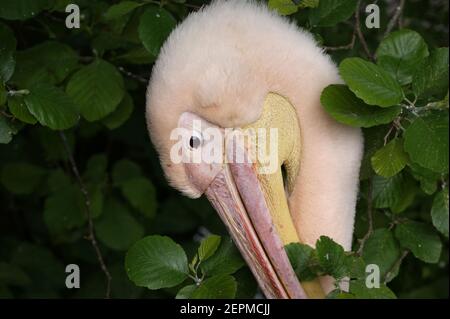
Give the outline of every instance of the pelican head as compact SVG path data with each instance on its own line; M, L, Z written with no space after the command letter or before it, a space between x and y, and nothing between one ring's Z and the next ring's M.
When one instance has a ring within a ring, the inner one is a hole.
M317 45L310 34L254 1L217 1L188 16L171 34L162 48L154 67L147 93L146 116L151 138L160 156L162 167L170 184L187 196L194 198L205 195L219 214L267 298L302 298L323 296L333 288L333 278L324 278L312 283L299 283L289 263L283 246L292 242L300 242L313 246L321 235L329 236L349 251L351 247L359 171L363 144L360 130L341 125L328 116L320 104L320 94L328 84L341 83L336 67Z

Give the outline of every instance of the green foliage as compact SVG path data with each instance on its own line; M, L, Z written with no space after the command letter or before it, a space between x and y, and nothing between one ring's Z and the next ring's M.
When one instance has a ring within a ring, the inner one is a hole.
M342 77L348 85L351 91L357 96L363 100L368 104L373 105L377 105L381 107L387 107L395 105L401 102L402 98L402 90L400 86L388 72L374 64L359 58L349 58L340 63L339 70Z
M347 125L357 127L371 127L392 122L401 112L401 107L383 108L366 104L360 99L344 85L329 85L323 92L321 96L321 102L324 107L331 116L338 121Z
M424 223L412 221L407 221L407 222L399 224L396 228L395 234L403 247L411 250L414 256L426 262L433 263L438 262L441 254L442 246L441 240L432 227Z
M431 213L433 225L444 235L448 238L449 236L449 192L448 187L437 194L436 195L433 202Z
M200 0L154 2L145 0L73 0L80 6L82 17L80 30L64 28L66 0L0 0L0 203L0 297L45 298L105 298L105 277L90 239L90 217L99 249L112 276L111 296L117 298L254 298L256 293L256 282L215 212L205 200L187 200L169 187L163 176L157 155L147 135L144 111L146 88L152 66L167 36L190 12L209 2ZM359 7L361 32L367 43L367 49L354 29L357 0L269 0L269 7L311 32L338 65L343 82L324 88L321 99L325 112L341 124L362 128L365 141L352 252L348 252L327 237L320 238L315 248L294 242L285 248L298 279L307 281L322 275L334 275L341 283L350 280L350 292L337 288L328 298L391 298L395 297L448 298L448 286L441 284L448 281L448 130L448 5L443 1L407 1L400 21L403 27L384 34L392 15L394 2L378 2L381 12L381 29L368 29L364 27L366 1ZM81 290L66 290L64 264L77 263L83 271ZM365 265L379 265L381 278L380 289L367 289Z
M68 83L66 90L68 95L72 97L79 107L80 112L83 117L89 121L95 121L103 118L114 111L121 101L124 95L123 80L121 75L117 69L109 63L97 58L94 62L82 68L76 73L72 77Z
M215 299L234 298L237 291L237 283L232 274L241 268L243 263L230 247L230 240L225 240L226 246L222 245L219 249L222 237L215 235L210 235L201 241L196 254L188 265L185 251L168 237L150 236L139 241L131 247L127 254L125 263L129 278L137 285L152 289L169 288L183 283L183 287L177 292L176 299ZM205 270L203 266L207 260L213 260ZM232 266L236 257L239 263L237 267ZM195 283L185 285L188 278ZM218 267L222 268L222 264L225 270L219 271Z
M128 252L126 257L125 266L129 277L136 285L146 287L150 289L156 289L172 287L181 283L188 277L188 266L186 254L180 246L167 237L155 236L149 236L135 243Z
M401 255L400 247L394 236L393 232L386 228L378 228L368 238L364 246L362 257L367 264L375 264L379 266L381 278L384 278L387 282L391 280L395 277L395 264Z
M395 138L375 153L372 158L372 166L375 172L380 176L388 178L393 176L399 173L406 165L408 161L408 156L404 150L403 146L403 142L400 138Z
M374 261L372 256L370 256L370 252L374 247L368 249L367 257L362 258L354 253L345 252L341 246L328 237L322 235L317 242L315 250L311 247L298 243L290 244L285 247L292 265L300 281L312 280L318 276L330 275L337 279L336 288L326 298L338 299L345 298L372 299L381 298L379 299L395 298L395 294L384 284L380 285L380 288L368 288L365 282L366 274L366 265ZM349 283L350 288L348 292L342 291L342 286Z
M24 100L29 112L35 117L40 124L55 130L61 130L69 128L73 126L77 123L79 117L76 110L76 106L72 100L60 89L50 85L44 84L37 84L30 89L30 93L26 95Z
M421 36L417 32L407 29L403 29L392 33L381 42L376 52L378 65L390 73L401 85L405 85L411 83L413 78L420 66L420 64L429 54L427 45Z
M321 0L316 8L311 11L309 17L310 23L314 26L333 26L338 23L346 20L351 17L354 12L356 8L357 0Z
M141 39L144 46L149 52L155 56L157 56L159 52L160 48L167 37L175 26L176 25L176 21L169 12L164 9L159 8L155 7L149 7L143 14L141 18L138 30L140 39Z
M405 149L409 154L412 161L426 168L438 173L443 173L448 172L449 166L449 156L448 152L449 146L449 121L448 112L437 111L433 111L421 117L416 118L406 130L404 135L405 139Z
M269 0L268 3L268 7L275 10L281 15L290 15L294 13L298 12L299 9L304 8L316 8L319 4L319 0L307 0L295 1L297 2L290 0Z
M220 236L215 235L211 235L204 239L201 243L198 249L198 258L200 262L206 260L214 254L220 244L221 239Z

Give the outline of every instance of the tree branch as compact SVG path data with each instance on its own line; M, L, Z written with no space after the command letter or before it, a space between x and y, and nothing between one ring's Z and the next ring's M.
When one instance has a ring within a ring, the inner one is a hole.
M368 230L364 237L360 240L360 245L357 252L358 255L361 256L366 242L373 232L373 182L371 177L369 180L368 192L367 197L367 208L368 226Z
M388 23L388 25L383 37L386 37L392 31L395 26L397 22L400 22L400 18L402 14L405 4L405 0L400 0L399 3L400 4L396 7L394 15Z
M356 32L360 42L368 58L373 61L374 59L372 54L365 39L364 35L361 30L360 23L360 16L361 0L359 0L357 4L357 8L355 14L355 20L356 18L355 26Z
M357 7L355 12L355 16L354 31L352 37L352 38L349 44L340 46L332 47L325 47L323 48L327 51L349 50L353 49L356 42L356 38L358 38L368 58L373 61L375 59L374 58L371 52L365 39L364 35L361 30L360 23L361 23L360 18L361 0L359 0L357 4Z
M383 279L384 284L386 284L390 276L392 276L394 271L398 268L399 268L401 264L404 259L409 253L409 251L405 250L396 261L394 264L385 275Z
M356 29L355 29L352 35L352 38L349 44L340 46L330 47L325 46L324 49L327 51L334 51L345 50L349 50L353 49L356 41Z
M121 72L127 76L140 82L143 83L147 84L149 80L141 76L135 74L127 70L120 66L118 68Z
M85 201L86 210L86 214L88 222L88 234L87 238L90 242L96 254L98 261L103 272L106 278L106 289L105 298L110 299L111 283L112 278L108 269L105 263L100 249L95 236L94 230L94 226L92 218L91 209L91 203L90 199L89 194L80 174L76 163L73 155L68 144L66 136L63 131L59 131L60 136L70 163L72 171L76 178Z

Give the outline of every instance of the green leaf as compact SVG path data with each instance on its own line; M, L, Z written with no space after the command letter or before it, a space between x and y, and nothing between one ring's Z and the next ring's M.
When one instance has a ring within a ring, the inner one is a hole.
M89 121L95 121L100 119L113 112L117 107L121 101L124 95L124 85L122 76L114 66L104 60L98 59L88 65L82 68L76 73L72 77L69 82L66 89L67 93L72 97L78 106L83 117Z
M365 242L362 256L366 264L374 264L379 267L380 271L381 280L387 279L389 281L393 279L395 274L392 274L392 269L399 258L401 253L400 248L392 232L385 228L381 228L375 230ZM391 274L388 279L386 276L389 272Z
M366 264L363 259L364 258L353 255L346 255L345 262L345 266L347 275L345 275L351 279L361 279L366 278L366 271L365 273Z
M10 28L0 22L0 84L7 82L11 77L14 71L15 66L15 62L13 56L16 49L16 40L13 33Z
M392 212L397 214L404 211L413 204L415 199L419 192L416 181L407 174L404 174L403 177L402 186L401 190L400 195L395 201L391 207Z
M191 299L233 299L235 296L237 288L237 284L235 280L232 276L228 275L218 275L207 279L201 283L199 287L191 294Z
M354 12L356 8L357 2L356 0L319 0L318 6L310 11L309 17L310 23L314 26L333 26L338 23L346 20L351 17Z
M71 180L69 176L65 174L63 170L59 168L50 172L48 177L47 180L47 184L49 188L50 192L54 193L61 189L66 188L71 186Z
M8 144L12 139L12 135L14 134L14 130L11 126L7 118L3 116L0 113L0 144Z
M233 275L237 283L237 291L234 299L251 299L255 298L257 293L258 285L251 271L248 267L244 267L238 271Z
M339 65L339 70L342 77L354 93L368 104L373 105L377 105L381 107L389 107L400 103L403 98L403 92L398 82L387 72L380 67L372 63L359 58L347 58Z
M1 177L1 181L3 185L6 189L12 193L17 194L30 194L38 187L45 175L45 170L40 167L28 163L22 162L24 163L11 163L5 164L2 168Z
M420 182L421 189L427 194L431 195L436 192L438 186L438 182L440 179L440 174L436 173L417 164L409 162L408 165L411 170L411 174L414 178Z
M344 249L340 245L336 243L330 238L322 235L316 243L316 250L319 263L325 273L330 275L337 279L343 278L346 274L345 259L345 254Z
M67 274L64 271L64 266L58 258L46 247L39 245L22 242L15 250L11 258L11 264L16 265L26 272L32 281L31 286L39 287L44 291L47 289L55 290L53 289L67 289L64 283Z
M147 8L141 17L138 29L139 37L142 42L144 46L149 52L155 56L157 56L162 45L173 29L176 25L176 21L170 13L164 9L154 6L152 6Z
M43 82L47 82L51 84L59 84L72 72L78 67L78 54L72 48L65 44L53 41L46 41L37 45L22 51L18 51L16 54L17 65L12 81L19 86L25 87L29 87Z
M109 20L118 18L129 13L140 6L144 5L143 3L139 3L132 1L124 1L109 7L104 16L106 20Z
M380 176L374 176L373 181L373 195L374 206L377 208L388 208L394 206L398 202L402 195L402 189L404 181L404 178L402 174L398 174L389 178L385 178Z
M45 201L43 217L46 224L51 234L58 236L63 235L72 229L82 226L85 221L85 208L79 200L81 193L79 189L74 185L69 185L71 186L62 188L51 195Z
M116 60L122 63L133 64L138 64L136 65L145 64L150 64L154 62L155 60L155 56L153 56L148 50L143 47L138 47L116 57Z
M374 171L379 175L387 178L395 175L401 171L406 165L408 161L408 156L403 149L403 141L399 138L395 138L375 153L371 160Z
M373 177L373 189L372 196L375 209L376 208L390 208L395 213L400 213L410 206L414 200L418 190L416 183L410 176L402 173L402 172L389 178L385 178L377 175Z
M104 198L103 189L104 185L102 184L98 184L89 182L85 185L87 190L90 195L91 209L91 217L94 219L100 216L102 213L104 209ZM82 202L83 208L85 205L85 200L84 196L80 196L78 200Z
M133 111L134 107L133 101L130 95L127 92L124 96L122 100L116 109L116 110L102 119L102 123L111 130L119 127L127 121L131 115Z
M395 295L385 284L381 284L379 288L367 288L366 283L365 285L365 280L359 280L355 281L350 281L350 292L358 299L396 299Z
M180 289L177 294L175 298L176 299L190 299L190 298L193 293L197 288L197 286L195 285L189 285Z
M200 261L204 261L211 257L216 251L219 246L221 241L221 237L216 235L209 235L209 236L202 240L198 249L198 253L199 259Z
M405 150L409 153L411 161L431 170L440 173L444 173L448 171L449 167L449 121L448 112L435 111L422 117L417 117L411 125L406 129L404 135L405 141L404 146Z
M140 167L135 163L127 159L123 159L115 163L113 168L112 175L113 182L115 186L119 186L131 179L142 176L142 171Z
M440 231L444 235L448 238L449 236L449 190L450 189L446 188L440 192L435 196L432 207L431 212L432 222L436 229Z
M87 163L86 170L83 175L83 179L92 182L98 182L96 183L104 182L106 178L106 174L108 165L108 160L106 154L102 153L98 153L90 157Z
M429 54L427 45L419 33L407 29L403 29L391 33L381 42L376 52L378 65L385 69L387 71L402 85L411 83L416 72L421 63Z
M116 200L111 199L106 201L103 214L95 223L95 227L98 239L111 249L118 250L126 250L134 243L144 236L144 229L134 217L129 212L126 207Z
M8 99L8 108L13 116L19 120L28 124L36 124L37 122L36 118L30 113L26 105L23 97L21 96L13 96Z
M413 221L408 221L398 225L395 230L395 234L402 246L410 250L416 258L428 263L437 263L440 257L442 248L442 244L439 237L435 232L432 227L427 224Z
M38 121L41 124L55 130L62 130L67 129L73 126L78 122L79 116L76 110L76 106L71 98L58 88L45 84L40 84L30 88L30 94L25 96L25 102L30 112Z
M285 246L285 249L292 267L294 270L298 278L302 281L306 281L313 280L316 276L316 274L310 270L310 264L314 254L314 249L308 245L297 243L292 243Z
M147 179L143 177L138 177L129 180L123 183L122 188L123 195L128 199L132 206L147 217L150 218L154 216L157 207L156 192L154 187L152 183Z
M327 112L336 120L344 124L356 127L370 127L388 123L398 117L401 111L401 107L397 106L388 108L381 108L376 106L368 105L358 98L344 85L330 85L323 90L321 97L321 102Z
M207 260L203 262L200 266L202 272L208 276L225 275L232 274L241 268L245 264L239 252L229 238L222 238L220 245L215 254Z
M15 265L8 263L4 262L0 262L0 283L12 286L16 286L21 287L29 285L31 281L27 274L19 267Z
M319 0L301 0L299 4L300 8L314 8L318 7L319 3Z
M448 48L439 48L431 52L431 55L420 65L416 74L413 80L413 91L417 97L438 100L444 99L448 91L449 85L449 52Z
M188 272L188 264L186 255L183 249L170 238L161 236L148 236L138 241L131 247L126 256L125 263L125 267L129 278L138 286L146 287L150 289L156 289L173 287L181 283L187 278Z
M2 83L0 81L0 108L2 108L2 106L6 104L8 93L6 90L6 89Z
M297 12L299 8L299 5L295 4L294 1L290 0L269 0L268 5L269 9L275 10L281 15L290 15Z
M16 0L12 1L8 0L0 0L0 17L9 20L25 20L35 16L45 9L49 8L50 4L49 0Z

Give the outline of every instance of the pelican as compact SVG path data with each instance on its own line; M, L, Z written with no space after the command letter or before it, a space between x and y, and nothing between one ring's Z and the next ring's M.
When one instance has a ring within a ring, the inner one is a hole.
M163 170L170 184L188 197L195 198L205 195L220 216L266 297L287 299L322 298L334 288L335 280L325 276L310 282L298 282L283 247L288 243L298 242L314 246L321 235L328 236L348 250L351 248L360 164L362 156L363 141L360 129L343 126L326 114L319 101L322 89L331 84L342 83L335 65L316 43L311 34L273 12L264 5L251 1L216 1L189 15L170 35L163 46L153 69L147 92L146 117L150 137L159 155ZM263 172L268 166L266 159L257 156L269 148L276 149L275 169ZM237 143L236 132L262 131L263 135L245 139L245 143ZM207 155L214 149L219 161L205 160L206 156L196 161L186 160L191 153ZM177 139L174 133L179 128L189 133L189 138ZM244 154L245 161L233 160L240 154ZM269 131L277 133L274 139L269 138Z

